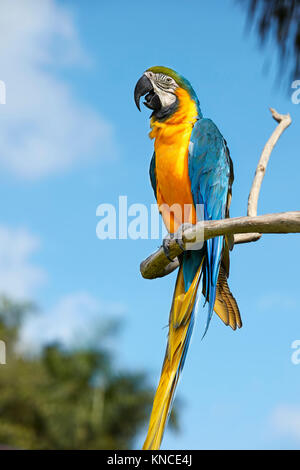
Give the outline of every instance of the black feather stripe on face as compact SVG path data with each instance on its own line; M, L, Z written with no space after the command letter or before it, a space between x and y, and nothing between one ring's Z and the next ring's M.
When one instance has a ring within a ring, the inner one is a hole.
M177 96L176 99L170 106L166 107L161 107L161 109L157 111L154 111L151 116L152 117L157 120L161 122L166 120L167 119L178 110L178 106L179 104Z

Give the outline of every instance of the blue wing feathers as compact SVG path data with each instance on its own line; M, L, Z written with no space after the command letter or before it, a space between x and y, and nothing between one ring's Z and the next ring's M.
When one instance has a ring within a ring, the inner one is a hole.
M210 119L201 119L196 122L191 135L189 150L189 161L188 163L192 194L195 205L200 204L204 205L203 215L205 220L216 220L224 218L226 209L227 195L229 186L230 164L226 148L225 140L216 126ZM206 259L204 267L206 283L206 297L209 303L208 311L208 315L204 336L208 328L213 312L216 293L216 289L223 246L223 237L216 237L205 242L204 248Z
M212 120L201 118L196 122L190 138L188 167L191 184L191 190L195 206L202 204L204 220L217 220L225 217L230 173L230 162L225 141L222 135ZM204 255L205 261L203 268L205 279L205 296L208 301L208 315L204 335L206 334L213 312L215 300L217 283L223 246L223 237L216 237L206 241L202 250L196 251L186 251L183 255L183 273L186 292L192 282ZM155 151L151 160L149 172L152 186L156 198ZM201 292L198 292L195 304L197 307Z

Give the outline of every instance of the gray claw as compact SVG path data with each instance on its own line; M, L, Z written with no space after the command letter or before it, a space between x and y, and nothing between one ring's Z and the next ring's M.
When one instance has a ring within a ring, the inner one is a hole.
M175 261L170 257L170 244L171 238L172 240L174 236L172 234L168 234L167 236L163 238L162 247L165 255L170 262L171 262Z

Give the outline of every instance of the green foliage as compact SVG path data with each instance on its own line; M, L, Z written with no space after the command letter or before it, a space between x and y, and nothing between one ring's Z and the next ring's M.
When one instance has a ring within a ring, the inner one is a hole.
M38 356L24 357L17 353L18 338L24 315L33 306L15 304L3 298L0 304L0 338L7 342L7 364L0 366L0 443L22 449L128 449L132 447L135 436L140 429L149 419L154 391L147 386L145 373L116 372L112 362L111 354L105 349L86 348L67 350L56 344L44 347Z

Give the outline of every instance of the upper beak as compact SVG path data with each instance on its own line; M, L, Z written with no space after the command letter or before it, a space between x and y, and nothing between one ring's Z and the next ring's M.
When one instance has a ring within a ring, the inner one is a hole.
M137 107L141 112L140 105L140 98L150 92L153 91L153 86L151 82L148 77L144 74L138 81L135 87L134 94L134 99Z

